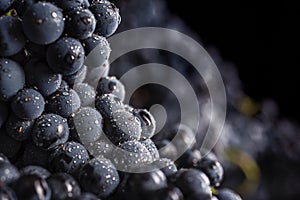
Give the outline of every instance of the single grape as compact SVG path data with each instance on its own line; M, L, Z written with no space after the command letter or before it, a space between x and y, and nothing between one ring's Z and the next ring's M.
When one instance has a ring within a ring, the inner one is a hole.
M69 128L66 119L58 115L54 114L44 114L36 120L34 127L32 131L32 138L35 144L36 145L41 148L45 150L51 150L55 148L57 146L66 142L69 136Z
M112 35L116 30L121 21L121 18L119 14L119 9L112 3L106 0L102 0L104 1L95 1L95 2L94 4L93 2L89 8L91 11L95 16L97 22L95 32L96 33L105 37L108 37Z
M29 89L25 88L21 90L13 97L11 104L12 111L13 111L16 116L24 120L33 120L37 118L43 113L45 105L45 102L43 96L37 91L33 89Z
M96 22L95 18L93 14L90 10L77 8L68 12L67 13L65 23L65 32L68 36L76 38L82 40L87 38L91 36L93 33L96 27Z
M0 58L0 100L5 101L7 101L13 97L18 91L24 87L25 83L25 74L23 69L19 64L12 60L4 58Z
M31 5L25 12L23 16L23 30L26 36L30 41L35 43L44 45L52 43L56 40L62 35L64 28L64 20L62 12L54 5L50 3L44 2L38 2Z
M0 56L11 56L19 52L25 45L25 37L22 30L22 26L21 21L17 17L9 16L0 16ZM1 7L0 9L0 14L1 12Z
M84 50L80 42L77 40L73 38L69 37L63 37L58 40L54 43L52 44L48 47L46 56L47 62L49 66L55 73L59 73L63 75L70 75L75 73L82 67L84 60L84 54L85 56Z

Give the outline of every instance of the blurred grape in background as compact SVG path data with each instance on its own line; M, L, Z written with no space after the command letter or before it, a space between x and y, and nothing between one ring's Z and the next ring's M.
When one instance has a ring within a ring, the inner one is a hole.
M219 68L225 84L228 104L226 123L221 137L214 149L225 168L225 178L223 185L238 191L244 199L298 199L300 191L296 188L300 188L300 128L297 122L300 118L297 94L297 76L296 69L299 65L298 52L293 47L299 46L299 31L297 27L300 17L299 7L285 3L272 3L272 8L268 5L256 4L242 5L241 3L219 2L214 1L198 2L199 6L181 1L149 0L113 0L121 10L122 22L118 32L138 27L153 26L170 28L185 33L201 43L210 54ZM143 49L126 54L112 64L110 73L119 77L130 69L138 65L155 62L174 67L190 81L199 98L201 113L203 117L209 111L208 104L209 95L206 87L202 79L184 59L165 51L149 49ZM155 137L159 137L170 126L180 120L178 102L173 93L166 88L156 85L146 85L139 88L130 99L133 106L151 108L155 103L163 106L167 114L166 123ZM197 140L201 142L203 135L207 128L207 122L203 118ZM159 111L152 109L156 118L159 119Z

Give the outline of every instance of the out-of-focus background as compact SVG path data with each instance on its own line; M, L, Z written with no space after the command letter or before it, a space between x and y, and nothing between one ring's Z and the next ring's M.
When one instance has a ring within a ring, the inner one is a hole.
M300 17L300 7L294 2L288 1L274 2L270 3L256 2L218 1L214 0L198 2L198 6L180 1L167 0L168 6L173 14L179 15L190 28L198 33L205 45L214 45L220 51L223 58L231 61L236 65L246 93L258 100L268 97L275 99L279 106L282 114L291 117L295 119L300 120L299 92L298 88L299 84L299 73L297 72L300 65L299 53L300 39L300 31L299 27Z
M171 28L183 32L201 43L210 54L219 68L225 84L227 95L227 115L223 133L214 151L222 162L225 169L225 176L222 186L231 188L238 192L244 199L263 200L274 199L299 199L300 195L300 162L300 106L298 106L298 90L299 80L297 71L300 66L299 56L300 36L299 24L300 14L300 8L289 2L272 2L271 4L218 1L212 0L198 3L170 0L112 0L120 9L122 20L119 32L133 28L151 26ZM207 92L201 81L201 77L195 76L193 71L187 62L168 52L151 50L140 50L129 54L117 60L111 67L111 74L119 77L134 66L151 62L156 62L173 66L191 81L200 101L200 107L205 115ZM132 97L131 102L134 106L150 108L152 104L162 104L169 113L166 125L161 132L178 121L178 103L175 98L167 89L155 85L141 87ZM202 132L207 127L203 122L203 130L198 132L200 142Z

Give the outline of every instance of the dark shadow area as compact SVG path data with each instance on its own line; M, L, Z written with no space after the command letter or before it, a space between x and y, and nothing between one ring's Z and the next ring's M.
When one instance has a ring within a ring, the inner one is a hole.
M184 4L180 1L168 0L168 5L173 13L180 16L189 26L199 34L205 45L211 45L216 46L225 60L230 60L236 64L246 93L257 100L269 97L275 99L278 103L281 111L283 115L300 120L300 108L298 105L298 88L299 82L298 68L300 65L298 48L300 44L300 30L298 27L300 16L300 8L293 3L287 2L272 2L271 4L253 3L244 4L240 2L224 1L201 1L199 6L191 4Z

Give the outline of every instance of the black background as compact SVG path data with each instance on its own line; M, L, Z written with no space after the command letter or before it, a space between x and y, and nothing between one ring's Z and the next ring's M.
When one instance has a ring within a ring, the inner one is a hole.
M286 1L274 2L268 4L254 3L244 4L240 2L220 1L211 0L203 2L201 1L196 5L192 2L168 0L168 5L173 13L180 16L190 27L198 33L206 45L214 45L220 50L222 57L226 60L233 61L238 67L240 77L243 82L246 93L258 101L264 98L274 98L279 105L281 113L285 116L300 120L300 109L298 97L298 87L300 80L298 69L300 66L300 53L299 49L300 45L300 7Z

